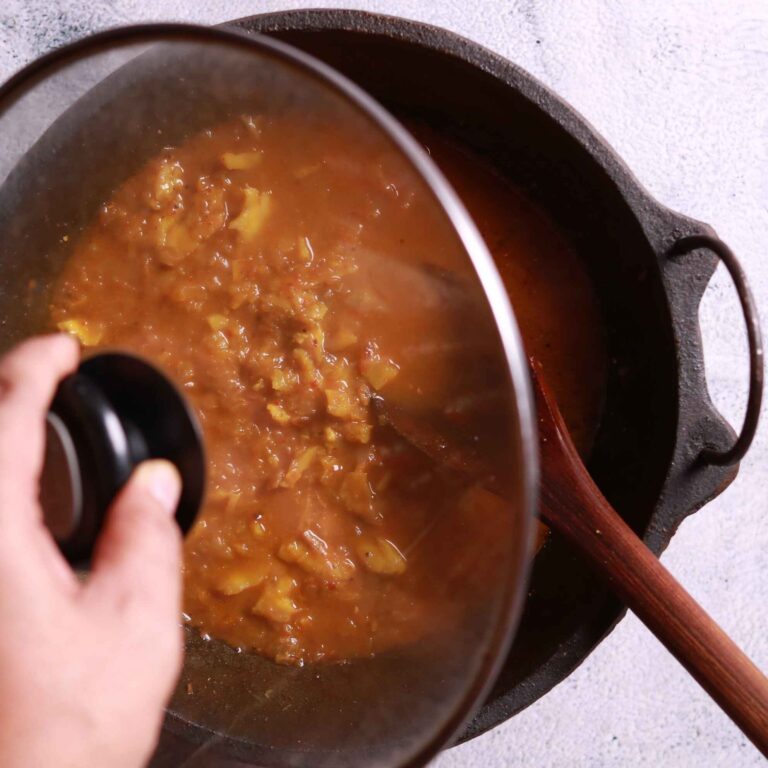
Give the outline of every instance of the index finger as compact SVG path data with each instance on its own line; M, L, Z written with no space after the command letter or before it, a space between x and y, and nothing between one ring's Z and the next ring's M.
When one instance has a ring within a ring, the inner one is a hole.
M58 334L34 338L24 342L0 359L0 517L5 521L9 515L17 516L24 508L34 507L37 501L39 476L42 468L45 438L45 417L59 381L75 369L79 356L78 344L68 336Z

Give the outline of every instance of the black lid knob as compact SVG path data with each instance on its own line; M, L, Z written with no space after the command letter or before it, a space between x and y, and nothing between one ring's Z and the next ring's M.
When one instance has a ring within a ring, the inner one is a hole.
M137 465L147 459L160 458L170 460L177 468L182 478L182 491L175 518L184 533L192 526L204 496L205 464L202 434L194 414L183 396L159 370L140 358L122 353L104 353L85 360L75 373L60 382L48 415L46 452L41 481L40 497L45 521L63 553L71 563L81 563L89 560L108 508Z

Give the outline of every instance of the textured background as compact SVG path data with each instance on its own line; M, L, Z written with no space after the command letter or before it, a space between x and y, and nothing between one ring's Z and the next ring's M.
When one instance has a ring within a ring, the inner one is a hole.
M641 180L663 203L712 224L738 254L748 272L764 318L768 319L768 6L767 0L648 0L632 3L603 0L424 0L362 0L357 7L419 19L455 30L489 47L529 70L578 108L614 146ZM438 768L590 767L635 766L734 768L763 765L758 753L631 614L574 675L534 706L500 728L437 759ZM768 668L768 498L768 419L764 419L761 431L732 488L683 525L662 560L762 668ZM211 23L256 13L295 7L349 5L353 3L227 0L0 0L0 80L42 52L96 29L143 20L186 20ZM733 423L740 423L746 386L746 347L737 304L727 278L719 269L701 307L709 382L714 400Z

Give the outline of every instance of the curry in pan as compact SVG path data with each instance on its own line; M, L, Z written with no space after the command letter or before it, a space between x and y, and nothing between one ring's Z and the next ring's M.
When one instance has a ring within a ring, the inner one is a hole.
M458 611L481 595L502 551L494 545L494 520L505 511L484 507L472 486L433 463L378 420L372 399L378 392L404 403L451 402L455 366L448 351L456 336L435 310L434 282L409 270L402 254L418 252L428 266L441 267L441 254L456 246L441 240L441 227L431 226L432 209L416 181L335 125L310 125L300 119L242 116L166 149L119 187L76 241L51 298L51 325L76 335L88 350L120 347L142 354L168 370L196 409L205 433L209 462L208 499L185 544L185 619L204 635L289 665L363 657L409 644L429 633L449 632ZM494 256L513 303L528 352L540 360L580 449L587 453L599 415L605 366L599 315L589 281L573 251L544 214L479 159L418 124L412 127L464 200Z

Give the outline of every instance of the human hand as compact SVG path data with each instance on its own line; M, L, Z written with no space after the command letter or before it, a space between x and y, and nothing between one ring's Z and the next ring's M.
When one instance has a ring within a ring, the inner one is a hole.
M181 483L174 467L163 460L141 464L113 505L95 550L91 572L84 582L79 581L59 552L43 521L38 501L38 482L44 453L45 415L59 380L77 367L78 345L66 336L50 336L27 341L0 360L0 624L0 766L7 768L137 768L149 759L161 727L163 711L179 673L182 658L180 534L173 518Z

